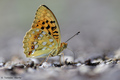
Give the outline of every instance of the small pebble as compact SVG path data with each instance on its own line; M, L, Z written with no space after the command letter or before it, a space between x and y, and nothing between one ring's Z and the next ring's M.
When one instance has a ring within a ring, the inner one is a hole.
M10 61L9 61L5 63L4 67L10 69L13 67L14 63L13 63Z
M120 64L120 60L119 61L118 59L117 64Z
M83 65L81 63L77 63L76 65L77 67Z
M4 63L2 61L0 64L0 67L3 67L4 65Z
M120 48L114 52L115 54L115 56L113 56L117 59L120 59Z
M61 67L63 65L61 64L54 64L53 66L57 67Z
M63 57L62 55L61 59L61 63L64 63L67 58L67 63L72 62L74 62L74 60L72 56L65 56Z
M102 59L98 59L96 60L92 60L91 63L98 63L98 62L102 63L104 61Z
M39 64L39 60L35 58L31 58L31 62L32 60L35 64Z
M86 65L91 66L96 66L101 62L92 63L91 59L87 60L85 62Z
M32 67L30 68L34 67L35 63L34 65L34 61L29 61L26 63L26 67Z
M53 66L49 63L45 62L43 62L41 66L38 67L41 68L47 68Z
M93 71L95 72L93 73L98 73L96 74L101 73L102 73L108 69L109 67L109 65L104 65L106 64L102 63L100 64L96 67L95 68Z
M104 62L107 64L112 64L113 63L113 59L111 58L107 60Z
M22 64L17 64L13 67L20 68L24 68L24 65Z

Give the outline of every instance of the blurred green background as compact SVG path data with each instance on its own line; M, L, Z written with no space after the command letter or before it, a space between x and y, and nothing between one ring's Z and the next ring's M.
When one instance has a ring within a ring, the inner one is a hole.
M81 57L83 57L88 58L96 55L100 55L104 53L106 51L114 52L116 50L120 47L120 0L0 0L0 56L6 58L4 59L8 60L13 56L18 56L22 58L26 58L23 52L22 43L23 38L25 34L31 27L31 25L34 19L35 13L37 9L41 4L45 4L47 6L52 10L56 17L59 23L61 32L62 42L66 41L69 38L77 32L80 31L81 33L68 42L68 48L69 48L76 54L76 58ZM64 52L69 54L69 51L64 51Z

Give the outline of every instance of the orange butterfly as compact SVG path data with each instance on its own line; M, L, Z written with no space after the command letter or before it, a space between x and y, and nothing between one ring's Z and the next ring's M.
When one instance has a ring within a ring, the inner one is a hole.
M61 43L61 39L60 30L57 20L52 12L47 6L43 5L41 5L38 9L36 13L35 18L33 22L32 27L26 34L24 38L23 43L24 52L26 55L26 57L42 58L45 58L50 56L51 57L59 55L61 51L63 51L66 47L67 49L67 43Z

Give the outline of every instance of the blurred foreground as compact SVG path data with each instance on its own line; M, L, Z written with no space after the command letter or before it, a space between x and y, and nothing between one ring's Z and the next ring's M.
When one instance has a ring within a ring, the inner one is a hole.
M57 60L52 60L52 62L49 62L51 60L47 60L49 61L47 62L43 62L41 65L40 63L37 59L33 59L26 62L24 60L17 57L13 57L11 60L11 61L4 62L2 59L3 62L0 63L0 74L1 80L13 79L18 80L119 80L120 78L119 73L120 75L120 51L117 51L115 56L112 58L107 57L107 55L103 55L102 57L98 57L87 60L83 62L78 60L77 62L73 62L73 61L72 57L68 57L63 64L58 64L60 63L55 61Z

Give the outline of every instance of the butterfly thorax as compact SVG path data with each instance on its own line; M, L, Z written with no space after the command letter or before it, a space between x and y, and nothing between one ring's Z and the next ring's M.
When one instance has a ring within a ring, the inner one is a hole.
M59 53L61 52L65 49L67 48L67 43L63 43L65 42L61 43L61 45L62 46L58 47L58 51L57 55L61 54Z

